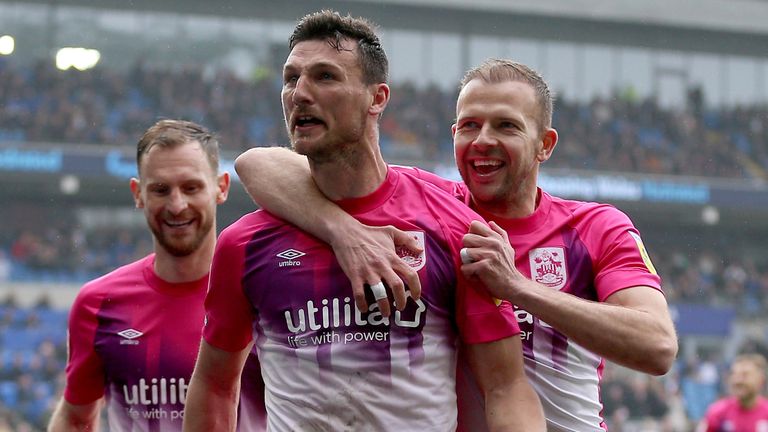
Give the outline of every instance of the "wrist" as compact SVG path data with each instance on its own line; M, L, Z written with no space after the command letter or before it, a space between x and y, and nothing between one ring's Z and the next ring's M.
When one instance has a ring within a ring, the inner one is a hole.
M339 209L339 213L333 217L324 217L317 221L315 232L318 238L324 241L334 248L348 244L354 239L362 238L364 234L362 230L363 225L358 221L346 213Z

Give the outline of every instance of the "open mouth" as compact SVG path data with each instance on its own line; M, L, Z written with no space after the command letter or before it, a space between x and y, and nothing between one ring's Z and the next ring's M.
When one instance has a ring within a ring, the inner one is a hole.
M165 221L166 225L172 228L182 228L191 225L193 222L193 220L190 220L186 221Z
M307 115L297 116L294 123L297 128L301 128L315 126L324 124L319 118L312 116Z
M492 174L502 168L504 164L502 161L498 160L484 159L486 160L473 160L471 163L472 168L479 174L484 175Z

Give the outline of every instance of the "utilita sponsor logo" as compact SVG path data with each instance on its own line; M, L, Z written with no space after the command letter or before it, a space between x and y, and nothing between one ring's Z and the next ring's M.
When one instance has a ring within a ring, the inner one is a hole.
M168 379L164 378L154 378L148 383L146 379L142 378L137 384L131 385L123 385L124 398L126 403L132 405L157 405L174 404L178 403L185 404L188 384L184 378L172 378Z
M311 300L306 302L306 308L300 308L293 313L289 310L285 311L285 317L288 330L293 333L301 333L308 330L315 331L334 328L349 327L353 324L357 326L376 326L389 324L389 318L382 315L376 302L371 304L365 317L353 304L350 297L345 297L342 302L339 298L323 299L318 306ZM410 300L406 308L403 312L396 310L394 314L394 324L401 327L416 328L420 326L422 313L426 310L426 304L420 299L414 302Z

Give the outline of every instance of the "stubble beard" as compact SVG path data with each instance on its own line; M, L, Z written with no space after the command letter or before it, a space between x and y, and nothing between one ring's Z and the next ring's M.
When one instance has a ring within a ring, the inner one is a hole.
M213 227L213 221L208 221L196 231L191 239L175 239L159 230L154 226L150 226L152 232L156 241L166 252L175 257L186 257L198 251Z
M506 172L503 177L496 185L477 185L473 183L467 172L460 172L463 180L469 189L473 200L480 209L493 213L504 212L517 207L518 204L524 200L524 196L527 192L531 179L532 174L529 169L528 171L520 170L514 173ZM481 188L485 189L480 193Z
M361 126L347 130L344 134L324 137L313 143L302 143L293 137L291 139L291 143L292 147L296 153L304 155L313 163L317 165L328 164L343 161L353 161L356 157L357 152L360 148L364 137L364 128Z

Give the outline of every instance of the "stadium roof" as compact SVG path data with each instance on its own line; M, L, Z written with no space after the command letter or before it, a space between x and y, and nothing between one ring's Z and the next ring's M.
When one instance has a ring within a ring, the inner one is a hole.
M271 19L292 21L306 13L323 7L368 17L385 27L532 38L536 39L637 46L768 57L768 1L764 0L629 0L474 0L470 2L463 0L331 0L320 2L308 0L233 0L214 2L207 0L164 1L148 0L26 0L27 4L33 3L57 6L77 6L89 8L171 12L228 17Z

